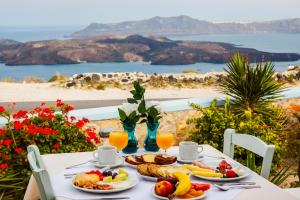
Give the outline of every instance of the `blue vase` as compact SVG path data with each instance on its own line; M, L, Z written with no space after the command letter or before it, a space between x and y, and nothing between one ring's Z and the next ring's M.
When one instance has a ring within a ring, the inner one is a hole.
M152 123L147 122L147 135L144 141L144 147L146 151L157 152L159 150L159 146L158 148L156 141L157 130L159 126L159 121Z
M124 154L125 153L129 153L128 154L132 153L136 153L138 149L138 142L135 136L135 129L136 125L135 123L132 123L128 124L123 124L124 132L125 130L128 134L128 143L126 147L122 150Z

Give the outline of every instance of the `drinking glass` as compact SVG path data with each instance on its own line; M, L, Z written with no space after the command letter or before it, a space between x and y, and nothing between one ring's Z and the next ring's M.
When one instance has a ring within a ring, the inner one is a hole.
M118 152L125 148L127 146L128 142L128 136L127 132L121 131L112 131L114 132L110 132L109 137L109 143L113 146L117 148Z
M166 155L167 152L167 149L171 147L174 143L174 134L172 133L164 132L160 132L157 134L156 141L159 148L164 150Z

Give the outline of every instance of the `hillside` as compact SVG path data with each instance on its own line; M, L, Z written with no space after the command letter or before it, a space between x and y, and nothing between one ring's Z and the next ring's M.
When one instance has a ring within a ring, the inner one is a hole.
M183 35L206 34L219 34L242 33L267 32L297 33L300 33L300 18L291 19L283 20L269 21L246 23L214 23L206 21L195 19L187 16L181 15L183 16L171 17L154 17L149 19L136 21L129 21L117 23L104 24L102 23L93 23L84 29L74 33L70 36L75 37L80 37L100 35L115 34L130 34L153 35L163 35L167 36L172 35Z
M102 36L90 38L86 38L65 40L56 40L38 41L15 44L8 46L0 51L0 59L8 65L57 64L74 64L82 62L133 62L138 61L149 62L155 65L176 65L191 64L199 62L222 63L226 62L228 58L232 53L237 52L248 55L249 59L252 61L270 60L271 61L294 61L300 59L300 55L293 53L274 53L262 52L254 49L237 47L231 44L226 43L210 42L188 41L173 41L163 37L146 37L138 35L122 36Z

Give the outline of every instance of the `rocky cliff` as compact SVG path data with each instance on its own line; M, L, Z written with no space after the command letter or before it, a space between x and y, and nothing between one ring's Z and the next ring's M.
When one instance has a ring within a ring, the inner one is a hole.
M9 65L44 64L71 64L85 62L120 62L137 61L150 62L155 65L157 64L170 65L192 64L199 62L222 63L227 62L228 58L232 53L239 52L248 56L251 61L255 62L263 60L270 61L295 61L300 59L300 55L293 53L271 53L259 51L254 49L237 47L231 44L226 43L210 42L188 41L173 41L163 37L146 37L138 35L119 35L115 36L102 36L87 38L64 40L56 40L38 41L9 45L2 49L0 47L0 59Z
M246 23L214 23L206 21L195 19L187 16L181 15L183 16L169 17L155 17L148 19L136 21L128 21L124 22L107 24L99 23L93 23L81 30L72 34L71 37L82 37L99 35L112 34L131 34L154 35L183 35L206 34L219 34L242 33L267 32L297 33L300 33L300 18L281 20L269 21Z

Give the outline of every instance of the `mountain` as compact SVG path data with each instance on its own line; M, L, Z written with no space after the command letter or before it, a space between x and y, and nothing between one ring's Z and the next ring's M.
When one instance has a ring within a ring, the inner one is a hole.
M281 20L246 23L214 23L200 20L196 19L186 16L182 15L183 16L169 17L154 17L149 19L137 21L129 21L117 23L104 24L100 23L93 23L84 29L74 33L70 36L75 37L81 37L101 35L114 34L130 34L153 35L161 35L165 36L172 35L183 35L206 34L219 34L242 33L267 32L297 33L300 33L300 18Z
M199 62L222 63L227 62L230 55L236 52L247 55L251 61L255 62L263 60L268 61L295 61L300 59L300 55L293 53L272 53L264 52L249 48L242 48L226 43L210 42L188 41L174 41L165 37L151 36L147 37L139 35L118 35L116 36L102 36L64 40L56 40L38 41L14 44L4 49L0 50L0 59L8 65L59 64L74 64L84 62L92 62L96 63L107 62L127 62L131 61L146 62L150 62L154 65L176 65L191 64Z

